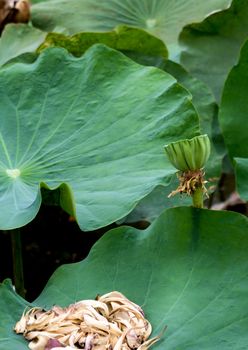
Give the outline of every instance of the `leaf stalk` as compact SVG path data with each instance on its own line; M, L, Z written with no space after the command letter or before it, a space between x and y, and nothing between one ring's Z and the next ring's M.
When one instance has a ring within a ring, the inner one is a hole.
M11 230L10 231L12 250L13 273L14 284L16 292L22 297L24 298L26 293L26 291L24 287L24 278L23 265L22 248L21 237L21 233L19 228Z

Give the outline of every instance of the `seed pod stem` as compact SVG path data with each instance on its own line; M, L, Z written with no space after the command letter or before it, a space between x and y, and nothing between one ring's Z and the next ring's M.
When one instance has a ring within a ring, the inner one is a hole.
M203 208L203 197L204 193L202 187L197 187L193 193L192 192L192 196L193 206L196 208Z

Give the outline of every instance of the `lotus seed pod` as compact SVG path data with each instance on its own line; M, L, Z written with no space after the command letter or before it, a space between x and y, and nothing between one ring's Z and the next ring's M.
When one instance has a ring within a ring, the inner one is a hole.
M210 141L207 135L201 135L190 139L182 140L165 145L165 151L170 161L174 167L183 172L188 171L197 170L203 168L209 157L210 153Z

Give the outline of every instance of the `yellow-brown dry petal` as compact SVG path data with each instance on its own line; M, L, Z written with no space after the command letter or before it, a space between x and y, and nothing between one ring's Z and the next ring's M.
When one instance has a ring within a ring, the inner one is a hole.
M95 309L100 310L102 314L108 315L109 310L106 304L97 300L84 300L76 303L76 305L79 305L79 307L82 303L85 307L89 306L94 308Z
M128 345L131 349L135 349L139 347L141 345L142 339L139 337L138 336L134 329L130 329L127 333L126 336L126 340Z
M25 334L25 338L28 340L33 340L38 337L43 336L43 335L50 339L57 338L61 337L59 333L53 333L45 331L31 331L33 332L29 332Z

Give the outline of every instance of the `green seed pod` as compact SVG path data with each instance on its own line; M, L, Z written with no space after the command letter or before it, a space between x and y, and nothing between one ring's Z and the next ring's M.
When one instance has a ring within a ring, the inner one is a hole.
M181 171L188 171L197 170L203 168L209 157L210 153L210 141L207 135L201 135L190 139L182 140L165 145L165 151L170 161L174 167Z

